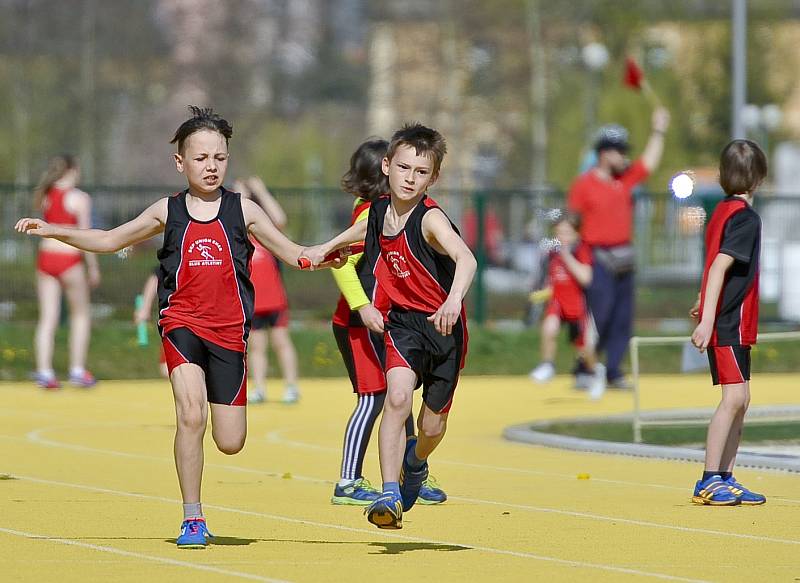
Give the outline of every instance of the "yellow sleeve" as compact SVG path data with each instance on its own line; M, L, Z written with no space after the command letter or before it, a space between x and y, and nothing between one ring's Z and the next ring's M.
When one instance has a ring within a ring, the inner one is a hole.
M344 266L338 269L332 269L331 271L335 281L351 310L357 310L370 302L369 298L362 287L356 269L356 265L364 253L360 253L349 256ZM368 207L355 219L354 224L367 219L369 211Z

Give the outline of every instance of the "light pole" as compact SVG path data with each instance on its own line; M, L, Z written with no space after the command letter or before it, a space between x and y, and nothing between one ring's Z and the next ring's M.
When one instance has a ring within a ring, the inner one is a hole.
M597 113L597 108L598 90L600 78L600 74L607 66L609 59L609 55L608 50L605 45L599 42L593 42L584 46L581 51L581 55L582 61L588 72L589 76L589 87L587 92L586 113L586 126L587 140L591 140L592 135L595 129Z
M743 128L747 134L753 133L761 144L763 149L766 154L768 159L770 159L770 152L769 147L770 135L780 127L783 117L782 112L779 106L775 104L768 104L763 106L759 106L755 104L748 104L741 108L740 117Z

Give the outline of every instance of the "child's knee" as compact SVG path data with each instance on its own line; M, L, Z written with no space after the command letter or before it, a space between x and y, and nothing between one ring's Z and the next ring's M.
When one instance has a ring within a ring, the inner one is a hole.
M411 400L413 395L405 391L389 391L386 397L384 407L386 411L393 412L407 412L411 407L412 402Z
M179 408L177 412L177 421L179 429L194 432L201 432L205 430L207 418L204 408L197 405L189 404Z
M227 455L232 455L238 453L243 449L246 439L246 433L242 432L241 434L229 435L222 436L216 435L214 437L214 441L219 451Z

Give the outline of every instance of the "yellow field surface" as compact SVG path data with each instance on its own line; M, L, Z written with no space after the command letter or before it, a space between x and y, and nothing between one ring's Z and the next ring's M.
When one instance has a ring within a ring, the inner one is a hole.
M736 472L740 481L770 497L765 507L701 508L690 503L691 488L702 470L698 464L576 453L506 442L500 437L504 427L527 420L631 411L631 394L614 392L596 404L568 388L568 378L559 378L544 389L518 377L466 377L459 386L446 439L431 459L432 471L451 497L443 506L417 506L405 515L401 531L380 531L368 523L359 508L331 506L329 500L339 469L342 434L354 402L347 380L304 380L302 402L294 407L273 403L250 408L248 444L243 452L230 458L217 452L207 434L203 503L210 530L217 535L216 543L203 550L178 550L174 543L182 517L172 453L174 414L170 389L165 381L103 382L90 392L70 389L48 394L25 383L0 385L0 582L296 581L457 582L490 581L619 581L657 579L672 581L793 581L800 577L800 476L786 473L746 470ZM705 377L645 377L645 408L715 406L718 396ZM759 376L753 386L753 404L796 402L796 376ZM365 469L366 477L379 484L376 449L372 447Z

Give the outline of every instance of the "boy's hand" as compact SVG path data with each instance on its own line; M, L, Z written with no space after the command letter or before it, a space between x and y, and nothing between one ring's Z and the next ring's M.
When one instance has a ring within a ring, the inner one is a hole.
M427 320L433 323L436 331L445 336L450 335L453 327L460 316L462 306L459 300L448 297L447 299L434 314L428 317Z
M369 302L357 310L364 325L373 332L380 333L384 333L384 319L380 311Z
M322 245L313 246L304 248L301 252L300 257L305 257L310 261L311 265L310 269L313 269L323 264L327 253ZM333 267L341 267L337 262L333 262Z
M23 218L18 221L15 226L15 230L21 233L43 237L52 237L55 233L55 229L42 219L30 218Z
M704 320L699 323L692 335L691 340L694 346L698 348L701 353L704 353L710 341L713 331L713 321L708 321Z
M137 309L139 310L134 310L133 320L135 324L138 324L149 321L150 317L149 313L148 313L142 309Z

